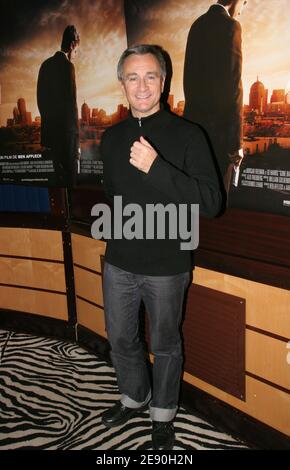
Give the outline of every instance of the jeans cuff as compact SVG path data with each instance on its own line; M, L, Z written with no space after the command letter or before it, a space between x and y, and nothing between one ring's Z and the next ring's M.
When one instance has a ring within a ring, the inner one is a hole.
M129 408L139 408L145 405L150 401L151 397L151 392L150 390L146 398L143 402L138 402L132 399L126 395L124 394L122 394L121 400L120 400L123 405Z
M169 409L153 407L150 406L150 417L152 421L166 422L171 421L173 420L175 416L177 411L177 407L173 409Z

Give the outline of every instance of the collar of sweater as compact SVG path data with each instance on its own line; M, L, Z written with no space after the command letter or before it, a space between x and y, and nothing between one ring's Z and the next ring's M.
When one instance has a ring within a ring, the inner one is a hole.
M166 111L161 107L158 111L148 116L144 117L134 117L130 112L129 119L132 123L135 123L141 127L143 127L143 125L152 124L159 120L164 116L166 115Z

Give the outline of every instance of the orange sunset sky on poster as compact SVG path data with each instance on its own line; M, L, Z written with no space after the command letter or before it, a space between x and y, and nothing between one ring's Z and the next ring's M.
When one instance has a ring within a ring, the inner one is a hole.
M241 15L237 17L241 24L243 32L243 73L244 103L248 105L250 87L256 80L258 76L268 90L270 96L273 89L290 87L290 56L289 52L290 36L290 0L248 0L247 4L242 11ZM136 28L137 32L134 37L134 42L144 41L162 45L171 55L173 66L173 74L171 92L174 96L175 102L183 99L183 68L185 48L189 29L194 20L207 11L210 6L216 2L212 0L156 0L147 0L151 7L145 10L142 20L144 28Z
M39 113L36 101L36 89L39 67L43 61L54 54L60 47L63 31L67 24L75 24L80 34L81 42L77 57L74 62L76 74L79 113L82 104L85 100L92 107L105 109L109 113L115 111L117 104L123 101L125 103L116 78L116 62L127 45L122 0L99 0L95 1L85 0L70 1L62 0L54 3L56 7L50 6L50 2L42 2L51 8L39 12L35 15L34 24L30 25L29 34L4 50L0 50L0 55L4 56L0 66L1 103L0 108L0 126L6 125L7 118L12 116L13 109L19 97L23 97L26 102L27 111L31 112L33 120Z
M0 83L1 87L0 126L6 125L7 118L12 116L12 112L18 98L23 97L26 101L27 110L31 112L33 120L39 114L36 103L36 84L39 67L43 60L52 55L59 49L62 31L66 24L77 24L81 37L81 45L79 57L75 60L79 109L85 100L91 107L103 108L109 113L114 111L118 103L127 103L120 91L116 76L116 64L119 56L126 47L126 35L122 4L121 0L101 0L93 2L84 0L76 2L53 2L55 6L35 18L35 26L29 29L29 33L12 45L1 49ZM290 36L290 0L248 0L248 4L239 18L243 31L243 69L244 103L248 103L250 86L256 81L257 75L269 91L269 96L275 88L290 88L290 56L289 52ZM160 44L170 53L173 64L173 76L171 90L176 102L183 99L182 81L184 53L188 31L193 21L215 2L211 0L160 0L150 3L151 7L144 12L144 28L140 30L140 41Z

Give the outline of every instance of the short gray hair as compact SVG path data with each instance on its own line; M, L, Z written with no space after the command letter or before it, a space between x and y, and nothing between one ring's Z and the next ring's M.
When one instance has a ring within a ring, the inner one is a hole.
M119 81L122 81L123 77L123 68L126 58L133 54L142 55L148 54L152 54L157 60L160 66L161 71L161 75L164 79L166 75L166 64L163 53L163 49L159 46L155 45L143 44L139 44L141 45L136 45L128 48L123 52L119 60L117 67L117 76Z

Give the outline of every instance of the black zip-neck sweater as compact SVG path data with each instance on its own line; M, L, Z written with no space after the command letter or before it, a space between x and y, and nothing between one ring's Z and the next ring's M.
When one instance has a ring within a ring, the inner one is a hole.
M104 133L101 144L101 153L104 165L104 189L110 201L115 196L122 196L122 206L131 203L139 204L145 212L146 204L189 204L199 204L200 214L209 217L214 217L219 211L221 207L221 194L218 179L208 144L204 135L199 127L183 119L164 110L161 110L143 119L131 117L111 127ZM191 251L180 249L180 239L175 240L167 239L136 239L128 240L124 239L108 239L105 257L106 261L126 271L138 274L153 275L171 275L183 272L190 271L193 267L193 259ZM131 145L142 136L154 147L158 154L147 174L139 170L129 163Z

